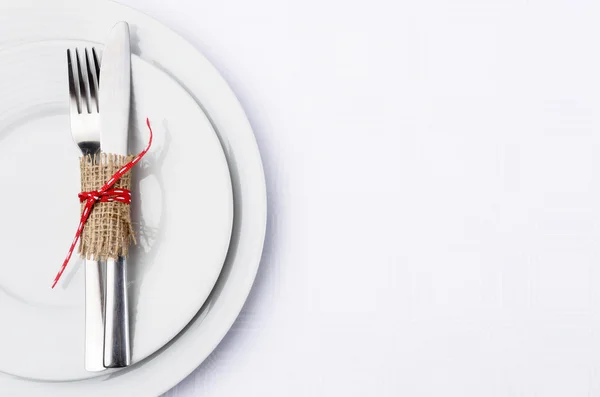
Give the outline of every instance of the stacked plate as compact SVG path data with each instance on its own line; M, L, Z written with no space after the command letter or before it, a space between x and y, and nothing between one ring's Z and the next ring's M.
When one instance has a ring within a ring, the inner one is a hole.
M198 51L159 23L136 11L108 1L89 2L78 0L17 0L0 3L0 155L0 166L3 170L3 199L0 206L0 240L4 249L0 269L0 391L3 396L158 396L180 381L207 357L231 327L249 292L260 261L266 222L266 191L259 153L249 124L238 101L220 75ZM156 138L152 150L134 172L132 213L137 229L138 244L133 248L130 286L133 366L120 370L90 373L84 370L84 303L82 262L73 258L57 291L49 287L66 252L79 218L78 193L78 150L70 136L65 48L97 47L100 51L111 27L118 21L127 21L131 27L132 51L132 108L129 151L138 152L148 140L144 120L151 119Z

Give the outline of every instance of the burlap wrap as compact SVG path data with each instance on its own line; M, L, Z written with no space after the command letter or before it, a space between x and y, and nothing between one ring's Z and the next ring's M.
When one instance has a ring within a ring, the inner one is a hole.
M110 257L127 256L130 242L135 241L130 214L130 205L118 202L96 202L81 234L79 253L83 258L100 260ZM90 156L82 157L80 161L81 181L81 192L88 192L100 189L120 168L132 160L133 156L123 156L102 153L94 158ZM124 175L114 184L113 188L131 189L131 173L129 172ZM85 203L81 207L82 212Z

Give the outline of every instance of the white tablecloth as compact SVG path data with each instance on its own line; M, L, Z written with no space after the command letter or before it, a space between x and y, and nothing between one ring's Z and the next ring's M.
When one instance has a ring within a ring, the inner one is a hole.
M221 345L200 368L165 397L286 397L509 396L580 397L600 394L600 49L600 4L596 1L546 0L370 0L221 0L120 0L151 15L186 37L217 66L240 98L254 128L264 161L270 200L269 228L263 262L253 292L240 318Z

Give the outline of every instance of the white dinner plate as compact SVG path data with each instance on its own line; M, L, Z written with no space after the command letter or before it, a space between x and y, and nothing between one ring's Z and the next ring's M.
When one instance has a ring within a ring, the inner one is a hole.
M54 396L69 397L141 396L158 396L176 384L197 367L212 351L230 328L245 302L258 268L266 229L266 189L260 156L249 124L239 103L224 80L209 62L186 41L156 21L134 10L109 1L55 0L8 0L0 3L0 46L43 40L76 39L99 43L105 40L108 31L118 20L126 20L132 28L133 52L143 59L153 63L181 84L204 109L220 139L228 161L232 182L234 202L234 221L232 237L226 261L215 287L200 312L180 335L157 353L137 365L110 375L74 382L34 382L9 376L0 376L0 390L2 395L18 397Z
M0 207L0 239L6 247L0 266L0 312L5 326L0 327L0 372L28 379L61 381L87 378L99 375L84 370L84 273L81 260L74 254L63 278L54 290L49 288L71 242L79 220L79 150L71 138L69 117L66 48L84 48L86 43L69 41L45 41L20 45L0 51L0 143L0 169L15 171L3 173L2 188L17 194L4 195ZM181 331L200 309L220 273L230 240L233 215L231 182L225 157L211 124L195 101L175 81L153 66L134 55L132 62L132 103L129 147L132 153L138 153L147 143L149 134L145 122L147 116L154 124L154 141L151 150L133 170L132 215L138 244L131 247L129 266L129 293L131 298L132 362L139 362L161 348ZM22 255L33 249L37 254Z

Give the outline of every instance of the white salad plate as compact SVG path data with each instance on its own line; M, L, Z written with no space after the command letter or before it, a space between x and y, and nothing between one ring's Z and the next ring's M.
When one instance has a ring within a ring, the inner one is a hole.
M112 26L122 19L130 24L132 35L132 50L138 58L135 65L152 64L157 75L167 76L189 94L195 104L203 109L219 139L228 164L233 196L233 224L230 244L224 264L212 291L201 309L181 332L156 353L124 370L101 373L95 377L82 379L83 374L64 371L61 357L50 357L58 368L43 370L7 365L0 368L0 395L19 397L52 396L70 397L141 396L159 396L192 372L215 348L230 328L247 298L259 265L266 229L266 189L260 156L250 125L236 97L214 67L191 45L167 28L141 13L110 1L54 0L8 0L0 3L0 63L5 55L29 47L61 46L66 42L101 46ZM73 158L76 164L77 153L68 131L66 106L56 102L56 108L49 109L47 116L35 115L40 109L31 109L31 115L11 122L0 112L1 136L8 135L0 141L0 159L4 166L4 178L17 182L18 160L27 159L27 164L37 164L27 193L22 200L30 200L29 212L45 205L44 214L51 212L61 227L53 228L44 222L28 223L0 236L5 252L19 252L13 259L5 256L2 270L27 272L26 284L31 283L41 287L5 285L12 278L1 272L0 284L17 295L6 299L22 298L35 310L46 307L50 313L81 312L81 295L76 284L81 284L82 272L77 270L77 262L72 262L59 291L52 291L44 281L49 277L50 283L68 247L59 242L64 234L68 243L76 226L78 215L73 209L77 191L77 170L66 164ZM171 138L170 154L176 137L190 143L199 132L197 124L187 125L184 132L171 117L136 114L135 149L141 148L147 136L140 119L150 116L158 140ZM190 267L202 267L202 247L205 237L198 233L199 223L190 221L187 226L193 255L186 258ZM186 210L197 209L189 195L190 180L186 178L186 183L167 195ZM2 325L31 340L45 331L32 329L25 325L2 321ZM23 363L34 365L40 344L31 342L18 352ZM172 284L161 281L156 288L178 289L187 274L166 274ZM83 327L78 331L68 328L71 334L53 342L60 346L63 341L78 337L83 345ZM57 189L50 180L63 170L65 183L73 187ZM10 142L13 130L30 134L30 139ZM21 213L22 201L1 205ZM45 148L43 160L35 159L36 145ZM44 227L49 241L39 242L40 227ZM29 76L23 74L17 79L27 90ZM61 137L46 137L37 130L43 128L53 136L60 130ZM3 96L9 103L15 92L3 90ZM29 242L26 246L14 246L16 240ZM160 187L156 180L147 189ZM10 355L1 346L0 356ZM198 288L212 280L199 281ZM7 166L8 161L4 155L16 161ZM50 209L49 200L59 207ZM23 89L17 83L11 85L15 89ZM166 110L158 106L152 113ZM54 144L54 140L62 139L62 145ZM58 80L66 78L64 74L54 77ZM199 300L198 293L189 299ZM59 319L48 314L55 323ZM187 304L183 298L177 304ZM18 234L28 237L19 240ZM158 150L164 140L153 149ZM139 198L146 197L141 190Z
M0 328L0 372L38 380L64 381L93 377L99 374L84 370L84 273L81 259L73 255L62 280L54 290L49 288L71 242L79 219L79 151L70 134L66 48L85 48L86 43L74 41L45 41L36 43L17 45L0 51L0 119L0 169L13 170L3 174L3 189L17 193L5 196L0 207L0 241L10 247L0 264L0 312L6 326ZM132 171L132 219L138 243L132 246L128 263L132 362L138 362L160 349L183 329L200 309L213 287L222 267L230 240L233 215L231 182L226 161L218 139L204 113L188 93L159 69L135 56L132 60L132 102L129 146L132 153L138 153L146 146L149 135L145 121L147 116L154 125L154 140L150 151ZM22 258L22 253L33 248L35 253Z

